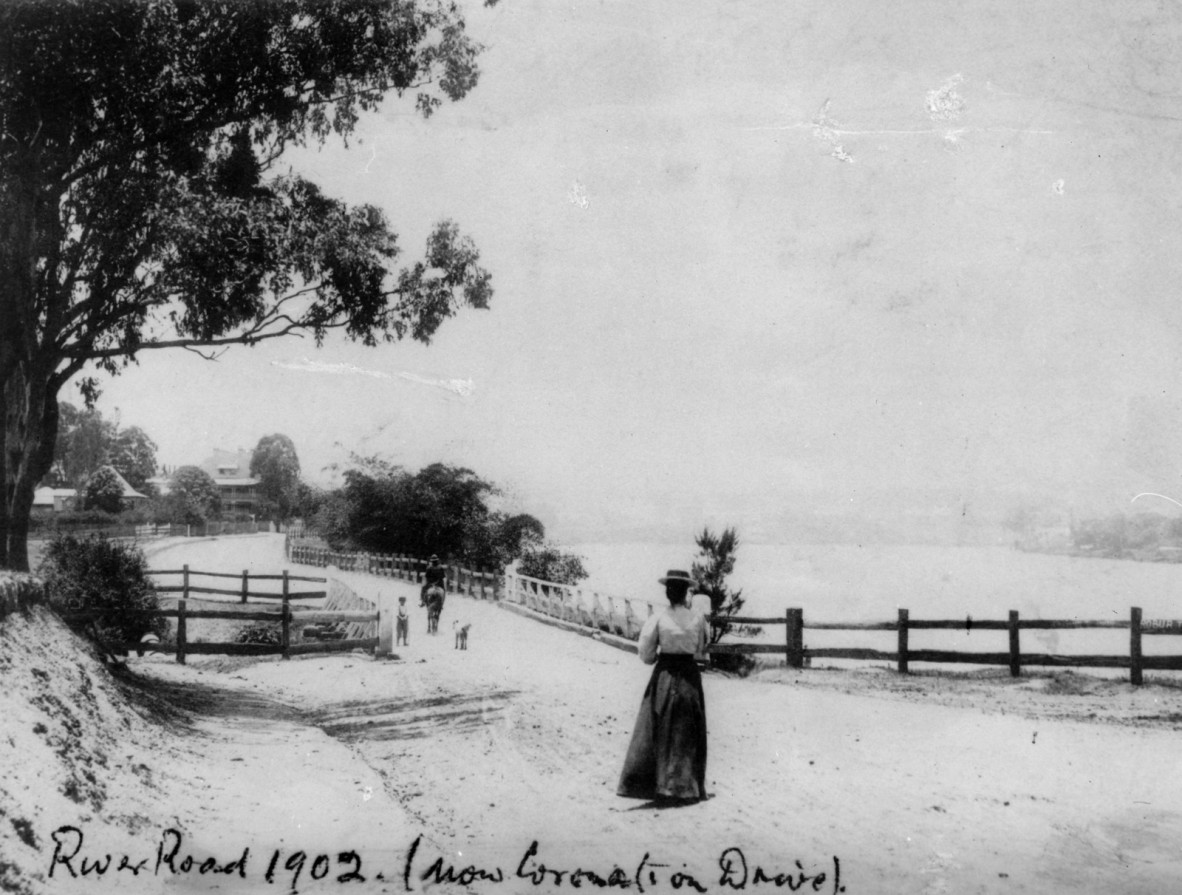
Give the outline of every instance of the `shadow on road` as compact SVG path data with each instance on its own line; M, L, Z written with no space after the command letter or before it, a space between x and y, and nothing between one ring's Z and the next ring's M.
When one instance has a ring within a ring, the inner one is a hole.
M481 727L502 718L505 706L520 691L510 690L493 690L476 694L457 696L442 695L423 698L401 698L368 700L339 703L325 709L305 713L304 720L319 727L331 736L346 742L367 741L384 741L427 737L442 728L457 730Z

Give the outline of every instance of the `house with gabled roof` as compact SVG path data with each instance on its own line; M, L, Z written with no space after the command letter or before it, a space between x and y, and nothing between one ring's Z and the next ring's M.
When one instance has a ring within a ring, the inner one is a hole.
M236 451L214 449L213 455L205 460L200 467L210 474L218 488L223 513L243 512L252 514L256 512L259 500L257 489L260 480L250 475L250 468L253 452L241 448Z
M46 486L35 489L32 513L39 515L47 515L69 511L74 509L77 496L77 489L67 488L56 488Z
M142 506L148 503L150 498L137 490L112 466L108 465L100 468L109 470L115 477L122 490L121 497L124 509L130 509Z
M253 451L241 449L234 451L215 449L212 455L196 465L210 475L218 489L220 501L220 509L223 514L234 513L257 514L259 499L257 488L260 480L250 475L250 466ZM149 480L161 494L168 494L171 473L176 470L166 466L162 475Z

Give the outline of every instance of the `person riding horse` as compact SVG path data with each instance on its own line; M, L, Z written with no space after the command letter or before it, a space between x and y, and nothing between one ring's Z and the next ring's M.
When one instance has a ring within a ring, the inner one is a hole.
M444 602L445 596L444 588L437 586L430 586L425 593L425 602L427 607L428 625L428 633L437 633L438 625Z
M421 591L421 606L425 606L427 602L426 596L429 589L434 586L446 589L446 569L440 564L438 555L432 555L429 560L429 564L424 571L423 584Z

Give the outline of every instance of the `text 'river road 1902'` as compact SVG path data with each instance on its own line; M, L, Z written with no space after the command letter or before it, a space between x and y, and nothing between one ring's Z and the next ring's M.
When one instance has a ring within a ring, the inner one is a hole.
M449 883L492 891L512 883L513 892L531 886L541 892L570 888L634 890L639 895L667 890L703 893L754 890L778 890L836 895L847 892L841 878L841 861L835 856L818 866L807 867L801 860L790 860L788 869L765 862L754 863L738 845L725 848L710 867L692 868L687 864L673 865L646 851L634 862L613 862L603 868L567 867L552 857L545 857L538 841L531 842L514 865L498 866L458 865L443 857L423 854L421 835L411 843L400 868L373 869L356 850L321 853L275 849L256 856L247 845L225 856L194 853L186 848L183 832L166 828L154 845L141 854L87 853L84 830L65 824L51 834L55 844L47 875L83 881L109 877L195 877L257 879L283 893L298 893L300 886L346 885L356 891L356 884L400 882L407 893L419 891L421 887Z

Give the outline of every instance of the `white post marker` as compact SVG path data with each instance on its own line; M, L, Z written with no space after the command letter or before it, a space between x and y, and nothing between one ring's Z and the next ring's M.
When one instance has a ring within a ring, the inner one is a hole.
M395 599L393 595L385 598L380 590L377 596L377 604L380 613L378 627L378 644L375 654L376 658L384 658L392 655L394 644L394 622L396 614Z

